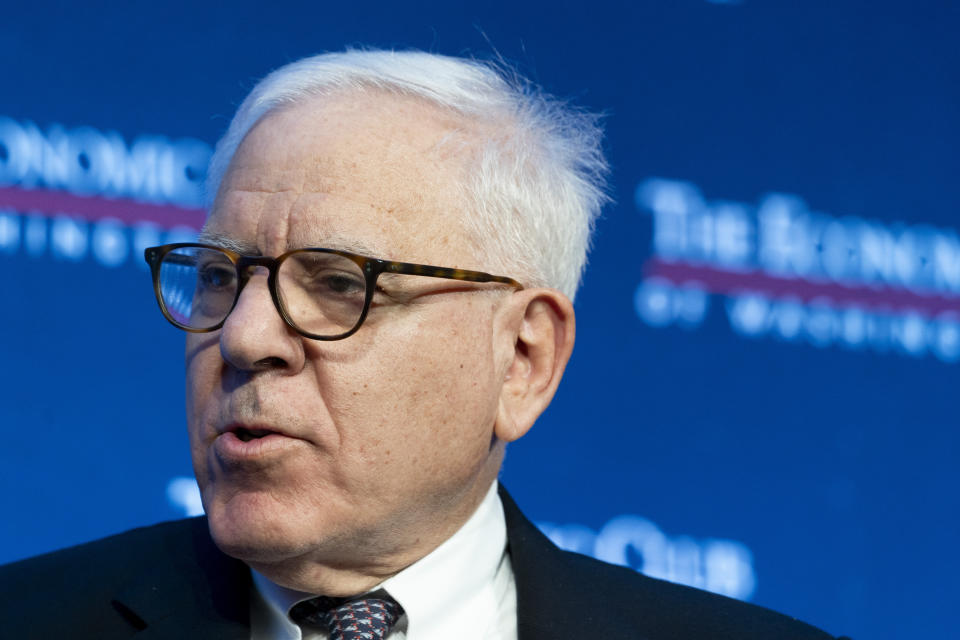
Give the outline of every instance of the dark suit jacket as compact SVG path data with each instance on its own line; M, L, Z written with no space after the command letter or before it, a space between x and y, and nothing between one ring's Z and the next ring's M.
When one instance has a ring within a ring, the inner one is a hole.
M0 567L0 637L22 639L98 639L248 639L250 573L244 564L221 553L212 542L204 517L157 525ZM501 490L506 516L510 552L517 588L519 640L668 640L828 640L832 637L805 624L760 607L646 577L631 570L559 550L523 516L511 498Z

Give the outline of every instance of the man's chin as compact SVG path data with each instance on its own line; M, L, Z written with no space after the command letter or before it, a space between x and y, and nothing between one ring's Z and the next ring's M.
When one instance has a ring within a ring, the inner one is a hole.
M207 510L208 525L212 538L220 550L230 556L248 563L266 563L279 562L304 553L304 543L300 540L301 528L295 523L288 523L282 515L273 513L268 506L252 504L240 504L236 499L227 504L213 504Z

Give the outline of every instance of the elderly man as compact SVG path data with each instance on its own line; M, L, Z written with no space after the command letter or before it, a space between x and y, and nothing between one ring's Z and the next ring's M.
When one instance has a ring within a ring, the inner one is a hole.
M603 202L604 165L596 119L558 104L531 87L484 64L426 54L365 51L317 56L288 65L261 81L241 106L210 165L212 207L198 242L147 249L159 305L168 320L186 332L187 418L194 466L207 517L159 525L8 567L2 574L4 610L18 612L10 637L502 639L611 638L829 638L811 627L771 612L559 551L526 520L496 481L507 443L523 436L550 402L574 345L574 295L585 260L590 228Z

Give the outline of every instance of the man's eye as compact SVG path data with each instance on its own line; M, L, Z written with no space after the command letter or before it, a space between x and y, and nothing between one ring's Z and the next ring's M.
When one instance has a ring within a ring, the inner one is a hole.
M339 271L325 271L317 274L313 278L314 288L320 295L329 294L334 294L340 296L362 296L365 291L365 281L361 278L353 274Z
M235 270L224 266L216 265L208 265L201 268L199 272L199 283L202 288L208 290L220 290L233 287L236 276Z

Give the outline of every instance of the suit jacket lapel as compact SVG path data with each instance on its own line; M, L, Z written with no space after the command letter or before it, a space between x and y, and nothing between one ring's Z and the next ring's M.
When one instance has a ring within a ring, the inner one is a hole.
M592 629L585 626L582 608L577 597L578 585L576 579L568 570L563 553L522 514L516 504L501 485L500 496L503 503L508 533L508 543L517 591L518 640L556 640L562 638L590 638Z
M643 618L642 606L630 595L635 589L621 593L622 578L616 585L609 580L609 567L588 558L560 550L522 514L516 504L501 485L500 496L503 503L508 533L508 543L517 591L518 640L563 640L602 637L614 640L644 640L649 638L645 623L641 625L636 618Z

